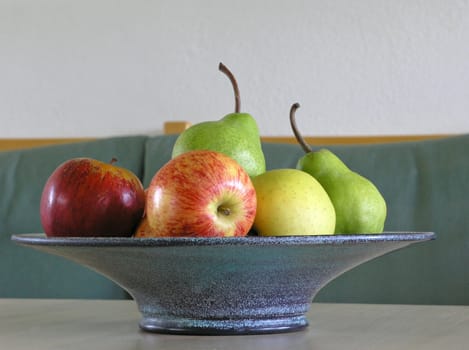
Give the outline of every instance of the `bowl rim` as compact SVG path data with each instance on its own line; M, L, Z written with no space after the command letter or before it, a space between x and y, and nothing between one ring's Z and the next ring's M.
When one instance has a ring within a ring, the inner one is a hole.
M316 235L276 236L256 236L234 237L153 237L140 238L130 237L49 237L42 233L13 234L10 239L18 244L49 246L84 246L107 247L153 247L176 246L226 246L241 245L256 246L260 245L265 246L269 246L334 245L359 244L377 242L390 242L392 241L413 242L433 240L437 238L434 232L407 232L393 231L373 234L350 234Z

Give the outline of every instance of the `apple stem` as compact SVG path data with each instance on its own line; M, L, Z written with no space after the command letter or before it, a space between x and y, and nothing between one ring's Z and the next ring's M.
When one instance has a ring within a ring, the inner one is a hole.
M296 138L300 145L306 153L312 152L312 149L307 143L299 131L298 127L297 126L295 116L296 110L300 107L300 103L295 103L291 106L290 113L290 121L291 127Z
M110 162L111 165L117 162L119 160L117 158L113 157Z
M220 205L217 209L217 212L222 215L226 216L230 216L231 212L231 209L227 207L221 206Z
M240 111L240 97L239 88L236 80L234 76L230 70L222 63L220 61L219 66L219 70L225 74L230 80L232 84L234 92L235 100L235 113L239 113Z

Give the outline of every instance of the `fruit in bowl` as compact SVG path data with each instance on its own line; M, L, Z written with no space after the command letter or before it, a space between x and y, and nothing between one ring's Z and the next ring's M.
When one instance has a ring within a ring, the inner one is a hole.
M234 159L247 171L250 176L255 176L264 172L266 167L264 155L262 150L258 127L254 118L249 114L240 112L240 98L238 86L235 78L225 65L220 62L219 69L228 76L233 86L235 97L235 112L228 114L218 121L207 121L195 124L180 134L173 147L172 154L172 158L191 150L210 150L223 153Z
M253 182L257 195L257 213L254 223L254 229L259 235L265 236L310 235L333 234L336 220L335 212L332 202L323 187L310 175L300 170L294 169L273 169L253 178Z
M290 109L290 121L293 132L306 154L298 160L297 168L310 174L322 185L330 197L336 212L336 224L335 233L340 234L367 233L379 233L383 231L387 212L386 202L376 186L370 180L348 168L334 153L327 149L312 150L306 143L296 125L295 112L301 106L296 102Z
M248 173L233 159L222 153L208 150L196 150L186 152L172 159L161 168L154 176L147 190L145 216L134 237L179 237L183 236L204 237L223 237L246 236L252 226L256 213L256 195L254 187Z
M114 165L115 159L110 163L106 163L90 158L75 158L67 161L58 166L49 177L43 189L40 202L40 216L43 229L47 236L131 236L135 227L139 222L143 214L145 201L144 189L138 177L127 169Z

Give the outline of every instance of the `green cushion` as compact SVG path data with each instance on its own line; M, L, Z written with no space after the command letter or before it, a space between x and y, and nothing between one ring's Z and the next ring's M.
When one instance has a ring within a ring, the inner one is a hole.
M38 252L30 248L18 246L10 240L10 235L18 233L43 232L39 215L39 203L42 189L48 177L57 166L68 159L76 157L89 157L104 161L109 161L116 156L119 165L129 169L142 179L143 172L143 158L145 137L135 136L131 137L112 138L96 141L0 153L0 186L1 190L0 205L0 297L39 297L70 298L126 298L127 294L114 283L92 271L62 258Z
M143 183L146 188L150 183L153 177L158 170L167 162L171 159L172 149L178 135L162 135L160 136L150 137L147 141L145 147L145 155L144 166Z

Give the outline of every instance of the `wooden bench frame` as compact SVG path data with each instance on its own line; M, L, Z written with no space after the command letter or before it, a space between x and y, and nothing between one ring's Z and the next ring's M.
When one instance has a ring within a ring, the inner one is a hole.
M445 134L429 134L424 135L386 135L364 136L328 136L312 137L314 136L305 137L306 142L312 145L351 144L366 144L381 143L414 141L443 138L451 135ZM13 138L9 139L0 139L0 151L24 149L49 145L53 145L93 140L93 138ZM177 134L188 128L191 124L185 121L176 121L174 122L168 122L164 123L163 134ZM266 142L285 143L297 143L294 136L266 136L261 139Z

